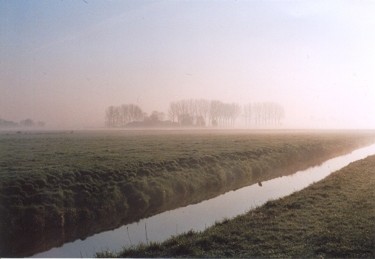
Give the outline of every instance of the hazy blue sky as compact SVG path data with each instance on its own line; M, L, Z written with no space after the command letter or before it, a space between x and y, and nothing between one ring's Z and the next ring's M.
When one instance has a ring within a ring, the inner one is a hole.
M17 121L29 117L34 119L47 121L50 126L82 127L89 126L102 126L104 122L104 111L107 106L125 103L137 103L147 112L154 110L167 111L169 102L185 98L198 98L217 99L244 104L251 101L276 101L285 106L287 116L284 127L375 127L375 1L165 1L23 0L0 0L0 118Z

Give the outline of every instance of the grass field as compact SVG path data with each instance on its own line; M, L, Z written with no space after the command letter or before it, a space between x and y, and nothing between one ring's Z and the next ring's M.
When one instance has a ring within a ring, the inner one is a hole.
M200 131L115 131L109 132L88 131L84 132L16 132L0 133L0 256L24 256L59 244L118 226L158 212L206 199L226 191L309 167L336 155L344 153L374 141L374 133L336 132L321 132L317 133L293 132Z
M299 258L314 257L324 257L375 258L375 155L355 162L306 189L279 200L269 202L253 211L233 219L221 222L201 233L190 232L173 238L161 244L153 244L124 251L118 255L124 257L279 257L295 257ZM105 252L97 255L110 257L116 255Z

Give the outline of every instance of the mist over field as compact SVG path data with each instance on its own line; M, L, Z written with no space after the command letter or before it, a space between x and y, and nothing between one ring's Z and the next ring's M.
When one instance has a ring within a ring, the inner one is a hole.
M0 257L72 258L85 257L320 257L374 257L375 224L373 220L375 179L375 1L326 0L105 0L0 0Z
M171 112L171 105L186 100L205 100L209 102L218 101L226 112L205 118L203 113L180 112L176 126L184 124L225 127L240 128L306 128L321 129L330 128L375 129L375 76L373 72L375 67L375 17L375 3L371 1L98 1L94 0L74 1L0 1L0 119L15 125L32 125L38 128L52 129L99 128L111 126L122 127L130 121L107 115L109 107L119 107L133 104L142 110L141 120L155 118L175 122ZM261 123L249 117L249 106L265 104L273 104L272 117L259 116Z

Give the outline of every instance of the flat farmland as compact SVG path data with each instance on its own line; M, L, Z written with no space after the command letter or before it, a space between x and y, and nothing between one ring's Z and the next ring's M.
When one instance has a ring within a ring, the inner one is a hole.
M26 256L78 238L83 238L162 211L200 201L243 186L294 172L320 163L329 158L345 153L374 142L374 132L326 131L317 132L295 131L243 131L207 130L125 131L115 131L37 132L0 132L0 252L0 256Z

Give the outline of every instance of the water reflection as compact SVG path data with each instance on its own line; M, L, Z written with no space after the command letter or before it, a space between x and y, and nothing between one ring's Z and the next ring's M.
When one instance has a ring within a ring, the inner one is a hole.
M347 155L341 156L327 161L321 165L301 171L289 176L285 176L266 181L259 182L247 187L242 188L235 191L231 191L212 199L204 201L200 203L169 211L123 226L115 230L109 231L94 235L84 240L79 240L65 244L61 247L52 249L48 251L34 255L34 257L91 257L97 252L107 250L112 250L117 251L125 247L141 243L146 243L152 241L162 241L172 236L191 230L201 231L217 222L226 218L230 218L243 213L270 200L282 197L304 188L311 184L324 178L333 172L342 168L352 162L366 157L375 153L375 144L367 147L359 149Z

